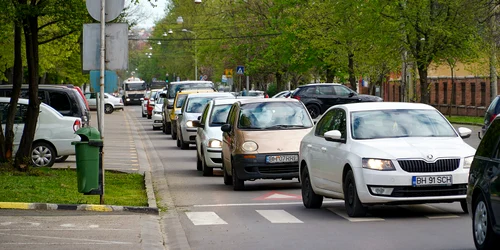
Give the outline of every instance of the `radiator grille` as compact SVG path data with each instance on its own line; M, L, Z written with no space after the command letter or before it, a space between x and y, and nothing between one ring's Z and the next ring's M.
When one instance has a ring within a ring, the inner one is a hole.
M423 160L398 160L399 164L404 171L411 172L421 173L426 172L450 172L458 169L460 163L460 159L440 159L433 163L426 162Z

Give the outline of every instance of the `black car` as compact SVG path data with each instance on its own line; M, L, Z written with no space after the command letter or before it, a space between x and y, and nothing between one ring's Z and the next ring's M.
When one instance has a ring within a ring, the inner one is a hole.
M53 108L59 112L64 116L77 117L81 118L83 126L88 126L90 122L90 112L87 108L82 96L74 88L63 85L39 85L38 95L40 100ZM0 85L0 97L11 97L13 85ZM22 85L20 98L28 98L28 85Z
M481 134L484 135L489 126L493 120L500 112L500 95L497 95L490 104L485 114L484 119L484 125L483 125L481 130Z
M469 212L471 211L473 235L474 242L477 249L500 249L500 142L500 117L493 120L490 126L479 145L471 165L466 198Z
M347 87L341 84L331 83L323 83L321 84L310 84L301 86L293 93L291 97L302 101L308 110L312 118L316 118L327 110L329 107L340 104L363 102L374 102L383 101L382 98L375 96L359 94Z

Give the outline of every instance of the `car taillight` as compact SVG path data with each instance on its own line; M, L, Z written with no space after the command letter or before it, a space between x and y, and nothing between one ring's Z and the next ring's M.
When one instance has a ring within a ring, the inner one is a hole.
M498 114L492 114L492 116L490 118L489 123L491 124L494 119L495 119Z
M293 96L291 97L298 100L300 100L300 96L295 95Z
M79 120L75 120L74 124L73 125L73 129L75 132L79 129L81 128L81 121Z

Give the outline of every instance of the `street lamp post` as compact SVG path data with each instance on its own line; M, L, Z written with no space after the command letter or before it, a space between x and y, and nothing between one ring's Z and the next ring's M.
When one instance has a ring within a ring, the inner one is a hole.
M185 29L182 29L183 32L188 32L193 34L194 36L194 53L195 69L195 80L198 80L198 76L197 71L198 71L197 62L197 48L196 44L197 34L193 31Z

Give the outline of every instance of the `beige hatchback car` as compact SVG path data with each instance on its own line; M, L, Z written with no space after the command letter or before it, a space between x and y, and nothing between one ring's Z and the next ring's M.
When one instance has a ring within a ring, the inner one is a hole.
M301 139L313 128L313 122L308 112L302 102L292 99L250 98L252 99L242 99L234 103L229 112L226 124L220 128L223 132L222 155L222 167L224 175L224 184L233 186L233 190L244 190L244 181L260 179L290 179L299 177L298 153Z

